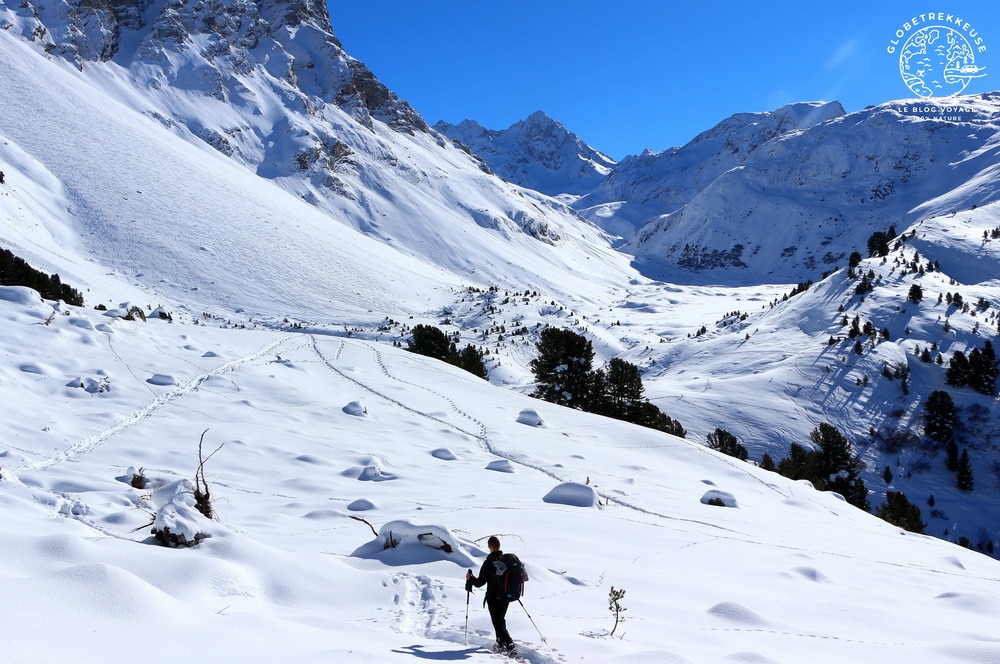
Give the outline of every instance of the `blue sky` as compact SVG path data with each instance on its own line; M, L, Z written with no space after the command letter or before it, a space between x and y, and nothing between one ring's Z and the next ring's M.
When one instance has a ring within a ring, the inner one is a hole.
M431 122L473 119L492 129L500 129L541 109L596 148L619 160L624 155L681 145L733 113L771 110L792 101L839 100L848 111L897 99L916 97L904 84L899 69L899 55L886 52L899 29L906 38L937 20L905 28L911 19L931 11L965 19L987 49L976 53L975 66L986 67L984 77L970 80L966 94L1000 88L1000 3L928 0L816 3L807 1L758 3L656 0L515 0L502 2L387 0L366 3L329 1L332 26L349 54L363 61L387 85Z

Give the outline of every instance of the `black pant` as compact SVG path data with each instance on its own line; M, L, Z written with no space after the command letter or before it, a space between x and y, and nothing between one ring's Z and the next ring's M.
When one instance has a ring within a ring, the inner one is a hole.
M514 643L507 630L505 618L510 602L503 599L496 599L487 597L486 602L497 638L497 643L503 648L510 649L514 647Z

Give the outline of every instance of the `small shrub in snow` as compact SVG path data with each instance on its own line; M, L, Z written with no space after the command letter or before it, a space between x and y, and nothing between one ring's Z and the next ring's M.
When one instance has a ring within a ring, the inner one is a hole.
M609 609L613 615L615 623L609 635L613 636L620 622L624 620L623 614L627 609L620 603L626 592L624 589L617 589L612 585L609 594Z
M125 316L124 315L124 320L133 321L138 319L146 323L146 318L145 314L140 307L133 305L128 310Z
M204 471L204 466L207 460L211 458L217 452L221 449L221 445L207 457L203 457L203 450L202 445L207 428L201 435L198 448L199 464L198 468L195 474L194 491L193 493L196 509L208 519L214 519L214 513L211 502L211 498L207 482Z

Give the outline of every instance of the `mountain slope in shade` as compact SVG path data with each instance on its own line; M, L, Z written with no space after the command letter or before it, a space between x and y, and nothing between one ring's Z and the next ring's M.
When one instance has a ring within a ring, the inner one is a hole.
M560 123L539 111L503 130L488 130L474 120L466 120L456 125L441 121L434 125L434 129L466 146L483 159L492 171L507 181L554 196L561 194L583 195L595 189L615 167L614 161L588 145L578 136L569 131Z

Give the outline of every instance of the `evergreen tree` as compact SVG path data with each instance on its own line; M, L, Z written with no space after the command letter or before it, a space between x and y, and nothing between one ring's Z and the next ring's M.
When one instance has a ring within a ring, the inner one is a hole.
M408 351L441 360L447 360L450 355L455 352L454 344L443 331L434 326L420 324L414 327L412 333L412 338L408 343Z
M946 443L952 439L958 422L957 411L953 400L949 393L941 390L936 390L929 395L924 408L924 424L925 434L931 439L940 443Z
M535 396L550 402L585 410L589 409L593 387L592 363L594 355L592 343L584 337L570 330L549 327L543 330L537 346L539 354L530 364L537 383Z
M951 356L946 374L946 384L958 387L964 387L970 384L971 372L969 360L962 351L957 351Z
M776 469L779 474L792 479L804 479L812 481L817 477L819 473L817 465L818 457L799 443L792 443L787 457L778 462Z
M631 405L624 419L635 424L651 428L683 438L686 436L686 431L677 420L671 418L664 413L655 405L647 401L642 401Z
M622 418L633 405L643 401L644 388L639 368L635 365L615 357L608 364L603 373L602 379L594 383L603 387L601 394L603 398L599 407L595 408L595 412L605 412L613 417Z
M764 453L760 462L759 467L762 469L770 471L776 471L777 467L772 456L768 453Z
M8 250L0 248L0 286L24 286L37 291L42 298L52 300L61 300L73 306L83 306L84 302L82 295L75 289L62 283L58 274L49 275L34 268L25 261Z
M863 276L862 279L856 287L855 290L855 294L864 296L863 295L874 290L874 287L870 281L867 276Z
M737 439L734 435L722 428L718 428L712 433L708 434L707 439L707 443L710 448L741 460L746 461L748 457L748 451Z
M875 515L892 524L911 532L923 534L927 525L922 519L921 511L919 507L911 503L902 492L888 491L886 495L886 502L876 508Z
M470 344L460 351L451 354L448 359L449 363L453 364L483 379L488 379L488 372L484 360L484 352Z
M957 472L959 468L959 455L958 446L954 439L948 441L946 448L946 468L950 471Z
M875 232L868 238L867 245L868 255L871 257L886 257L890 250L888 243L890 239L885 232Z
M986 340L983 348L971 351L969 357L969 385L978 392L992 397L996 392L996 386L998 375L998 362L991 340Z
M841 494L850 503L866 511L869 509L868 490L860 476L864 466L859 458L854 454L849 441L831 424L821 423L810 435L812 442L819 447L820 463L820 484L816 487L825 490L831 490Z
M974 484L973 471L969 455L967 449L963 449L958 463L957 478L957 485L960 490L968 492L972 492Z
M811 432L810 437L817 449L811 451L795 442L791 446L789 456L778 463L777 469L779 473L789 478L810 480L816 489L834 491L841 494L849 503L867 511L869 509L868 490L860 476L863 466L859 458L854 454L848 441L836 428L824 422Z
M854 339L861 336L861 332L859 319L856 315L852 322L851 327L848 333L849 338Z
M907 300L915 304L920 302L922 300L923 294L922 288L918 284L913 284L910 288L908 293Z

